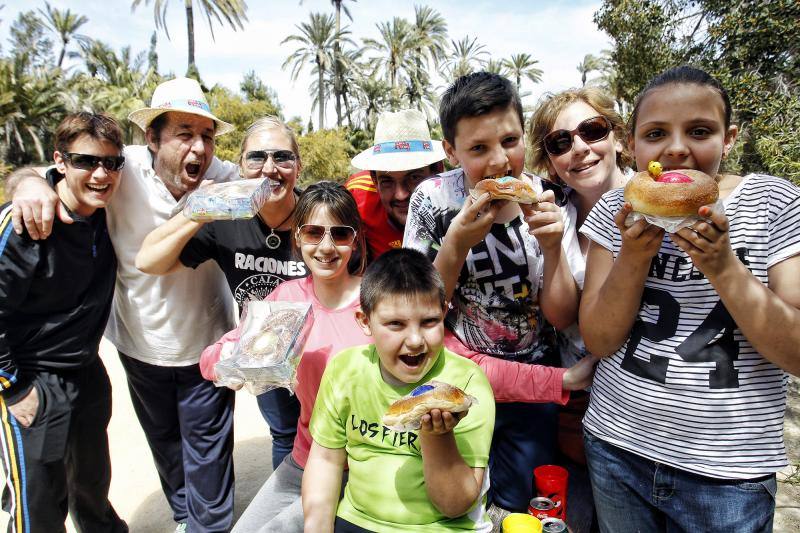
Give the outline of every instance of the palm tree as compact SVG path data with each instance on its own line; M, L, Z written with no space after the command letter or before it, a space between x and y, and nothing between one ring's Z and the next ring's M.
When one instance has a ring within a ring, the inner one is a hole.
M76 33L79 27L88 22L88 18L82 15L76 13L72 13L70 9L65 10L61 10L51 7L49 3L45 1L46 11L38 10L44 18L44 22L47 27L57 34L63 44L58 58L57 65L60 69L62 65L66 50L70 40L73 36L78 37Z
M437 67L446 55L447 41L447 24L444 18L436 11L427 6L415 6L415 20L412 30L411 40L412 44L412 61L410 62L408 96L411 105L419 108L423 108L423 100L432 100L429 71L431 66Z
M125 135L126 142L143 140L140 130L124 119L130 112L145 105L147 99L161 80L147 51L134 54L129 46L123 47L118 54L111 46L98 40L84 38L79 41L81 50L80 54L70 53L71 57L82 57L86 72L73 77L68 80L66 100L67 107L70 111L85 110L105 111L118 119Z
M601 58L590 54L586 54L581 62L578 64L577 69L580 73L582 86L586 85L588 74L593 71L600 70L602 66L602 62Z
M534 59L528 54L523 52L519 54L512 54L511 58L503 62L508 69L510 77L514 78L518 93L520 90L521 80L524 76L534 83L540 82L543 71L535 66L539 61Z
M281 44L289 42L298 42L298 47L285 61L281 67L285 69L288 65L293 64L291 78L295 81L307 62L312 62L314 66L312 72L317 75L317 96L319 116L318 129L324 129L325 101L325 74L330 69L334 62L333 52L334 44L337 40L352 43L346 36L350 33L346 30L336 33L335 28L335 23L333 15L325 15L318 13L310 13L310 22L304 22L296 26L300 31L300 35L291 35L284 39Z
M510 74L508 69L506 65L506 60L500 60L490 59L482 63L483 70L489 72L497 74L501 76L508 77Z
M358 89L357 95L359 100L363 128L371 133L370 138L372 137L379 112L386 107L390 99L391 88L384 79L379 78L373 75L364 75L363 73L356 78L356 85Z
M341 127L342 118L341 113L342 79L343 67L344 67L341 54L341 43L337 37L334 44L334 89L337 120L337 126ZM352 23L352 17L348 8L343 4L345 0L331 0L331 3L334 5L336 14L336 34L340 36L341 30L341 11L343 10Z
M199 11L205 15L213 40L214 38L212 17L220 24L224 22L234 29L243 29L243 22L248 20L246 14L247 6L244 0L183 0L186 13L188 41L188 62L187 73L197 75L197 68L195 62L194 5L198 6ZM157 29L163 29L169 39L169 34L165 19L169 0L132 0L132 10L134 10L144 1L145 5L149 5L152 1L154 10L154 17Z
M360 62L364 50L352 48L343 52L340 59L342 68L340 71L341 95L344 109L344 113L347 119L348 125L352 128L356 127L353 120L353 113L357 104L358 96L358 89L356 82L362 71L363 67Z
M58 123L64 115L61 72L57 70L41 70L35 76L25 71L26 58L22 56L11 59L0 59L0 162L14 166L21 166L35 161L42 162L46 161L45 147L52 145L53 125Z
M394 17L391 22L381 22L376 25L381 35L381 40L369 39L362 40L367 47L376 50L383 55L377 59L377 65L383 67L388 75L390 88L396 92L399 88L401 75L409 66L409 52L412 46L412 29L408 21L399 17Z
M476 38L471 38L467 35L459 41L451 40L451 56L445 66L446 68L448 81L453 81L462 76L472 73L476 65L481 63L483 56L489 55L484 45L478 43Z

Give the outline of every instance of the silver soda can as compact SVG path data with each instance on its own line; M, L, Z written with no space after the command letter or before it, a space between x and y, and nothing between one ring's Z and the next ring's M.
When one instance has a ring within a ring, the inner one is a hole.
M567 533L568 531L567 527L565 522L560 519L552 517L548 517L541 520L542 526L542 533Z

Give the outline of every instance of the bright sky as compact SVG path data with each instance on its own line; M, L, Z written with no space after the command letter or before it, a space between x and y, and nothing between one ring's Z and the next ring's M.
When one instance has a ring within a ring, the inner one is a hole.
M535 85L525 79L521 91L532 93L523 100L526 105L534 105L541 93L560 90L580 84L580 75L576 67L587 52L598 55L602 49L611 47L608 37L597 29L592 19L601 2L597 0L430 0L426 2L419 0L346 0L353 22L342 13L343 24L348 24L354 41L358 43L364 37L379 38L376 23L398 16L414 21L414 4L425 4L435 9L447 20L449 37L456 41L465 36L476 37L494 59L506 58L515 53L527 53L539 61L539 66L544 72L542 82ZM196 61L202 77L207 84L219 83L236 91L245 72L255 70L262 80L276 91L285 117L300 116L305 124L311 116L316 123L317 112L312 114L309 94L310 66L305 69L294 83L290 78L290 67L285 71L280 68L284 60L295 48L292 43L280 44L289 34L300 34L295 25L308 20L310 12L334 12L330 0L247 0L249 8L244 30L237 32L216 24L214 31L216 39L212 41L207 22L195 13ZM132 14L129 0L49 0L52 6L86 15L90 21L78 31L114 46L116 51L129 44L134 53L147 50L154 25L152 5L141 5ZM174 0L169 3L167 18L171 41L161 30L158 34L159 71L183 75L187 65L186 21L183 1ZM5 7L0 12L0 45L5 53L9 47L10 25L22 10L44 8L44 0L4 0ZM326 126L335 123L335 109L327 104ZM66 66L78 64L77 60L67 61Z

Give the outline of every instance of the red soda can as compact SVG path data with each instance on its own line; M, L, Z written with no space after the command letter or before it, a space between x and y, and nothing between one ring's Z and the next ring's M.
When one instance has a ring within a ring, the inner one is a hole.
M542 526L542 533L567 533L568 531L566 524L563 520L553 517L548 517L541 520Z
M529 514L541 520L545 518L557 516L558 510L551 499L544 497L537 497L530 500L528 510L528 514Z

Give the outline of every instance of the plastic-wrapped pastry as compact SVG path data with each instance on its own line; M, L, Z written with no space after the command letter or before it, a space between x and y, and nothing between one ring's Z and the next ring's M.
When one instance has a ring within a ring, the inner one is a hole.
M309 303L253 301L247 303L246 312L242 319L240 338L234 347L230 357L219 361L214 367L217 385L222 386L244 384L250 392L256 395L278 387L283 387L293 391L296 370L313 321L313 311Z
M256 215L271 194L272 187L269 178L257 178L219 183L198 188L190 194L183 209L184 216L196 221L226 220L251 218Z

